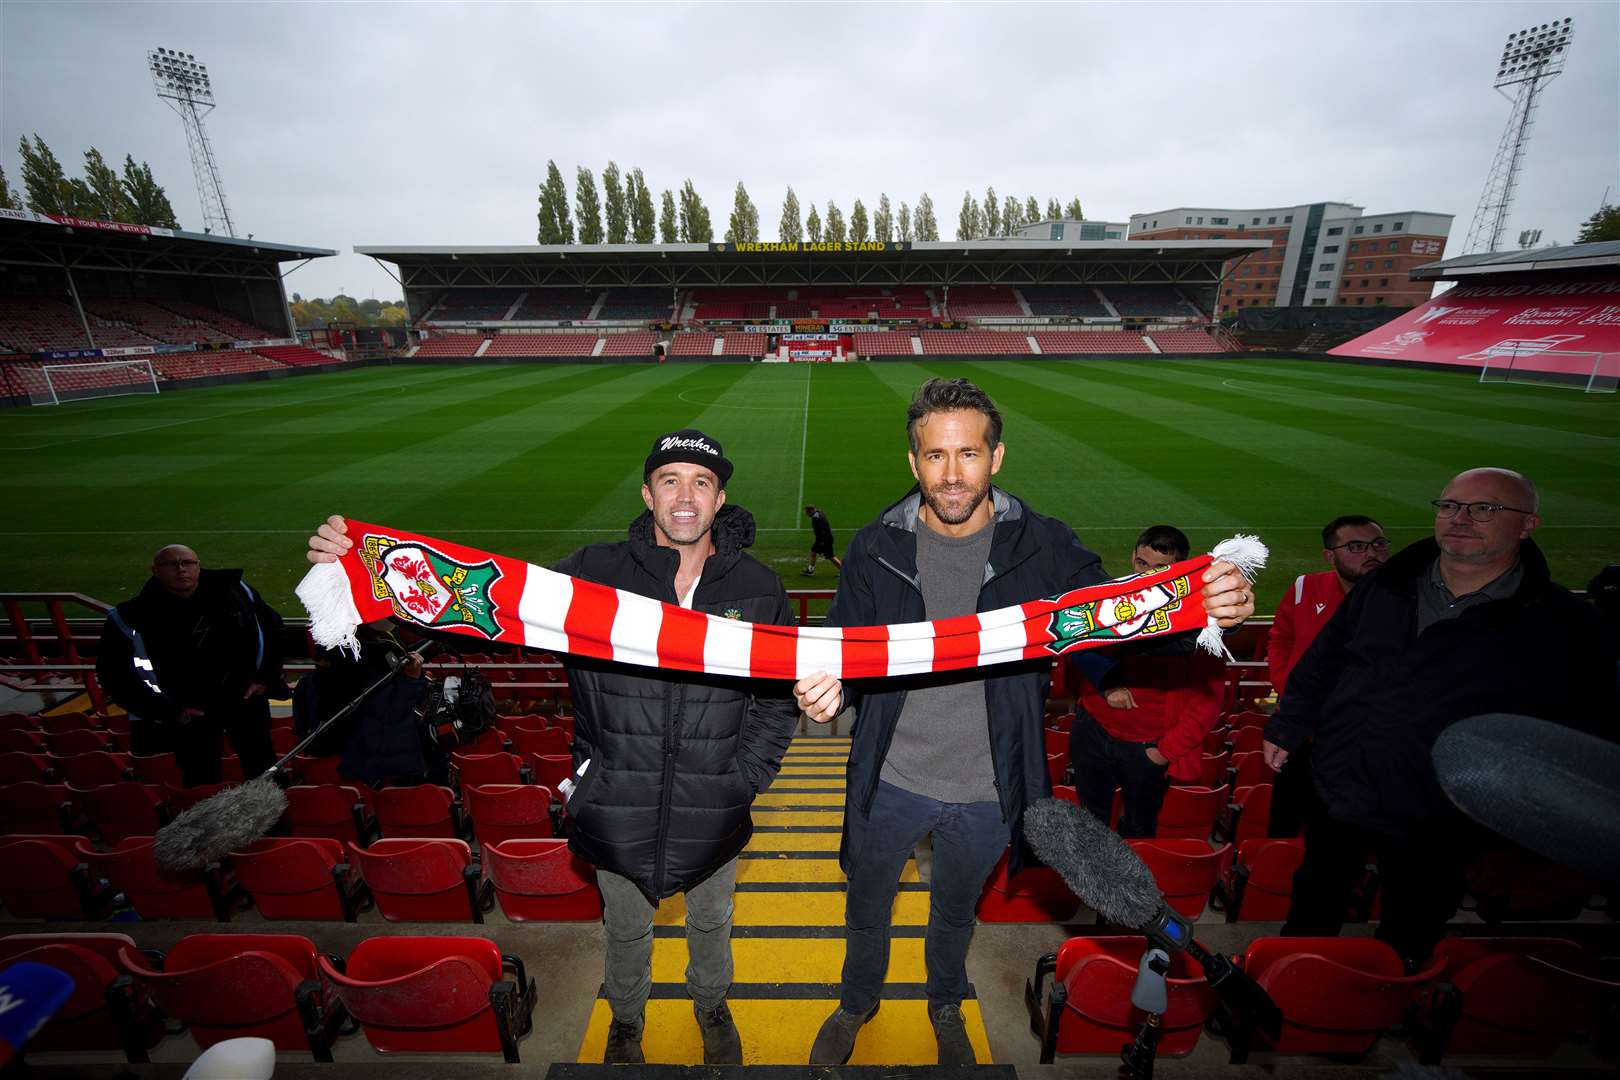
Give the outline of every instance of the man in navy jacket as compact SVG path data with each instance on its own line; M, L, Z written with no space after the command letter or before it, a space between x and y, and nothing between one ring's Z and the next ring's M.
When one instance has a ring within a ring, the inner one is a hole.
M1001 665L987 671L911 677L846 687L832 676L811 677L794 688L801 707L815 721L831 720L846 702L858 711L850 754L841 860L846 877L846 951L841 1002L821 1028L810 1053L812 1065L847 1062L861 1027L876 1011L887 967L891 909L900 875L918 840L932 833L930 916L925 947L930 1015L942 1065L975 1062L960 1007L968 991L965 964L978 895L1032 800L1051 794L1041 728L1052 663L1038 660ZM931 379L920 388L908 411L909 461L918 485L855 536L849 549L827 622L847 626L915 622L987 611L1107 580L1099 559L1061 522L1041 515L989 481L1004 460L1000 415L988 395L967 380ZM1204 592L1205 608L1225 626L1235 625L1254 611L1248 583L1229 564L1216 564ZM1015 872L1021 863L1018 844L1008 854Z

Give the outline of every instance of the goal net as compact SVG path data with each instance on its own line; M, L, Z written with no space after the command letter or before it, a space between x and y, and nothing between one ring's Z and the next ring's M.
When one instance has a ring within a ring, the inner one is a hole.
M1620 352L1604 352L1507 348L1488 350L1482 359L1479 381L1483 383L1512 383L1562 387L1592 393L1615 393L1620 382Z
M37 385L28 385L30 404L54 404L91 398L137 394L158 394L159 387L153 364L149 359L130 359L117 361L42 365L38 370L40 377Z

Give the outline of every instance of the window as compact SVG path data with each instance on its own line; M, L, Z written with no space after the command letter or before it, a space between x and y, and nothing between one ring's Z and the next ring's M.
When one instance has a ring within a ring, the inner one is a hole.
M1232 293L1232 288L1228 287L1225 291L1224 295L1230 297Z
M1364 233L1365 227L1360 225L1354 226L1354 235L1360 235Z
M1336 263L1332 261L1327 261L1319 264L1318 268L1318 272L1334 270L1336 266Z
M1313 284L1313 288L1320 290L1325 290L1331 287L1332 283L1328 281L1318 281Z
M1384 230L1384 226L1382 223L1378 223L1373 226L1373 233L1380 233Z
M1226 225L1230 222L1228 217L1212 217L1210 223L1213 225Z
M1286 215L1284 218L1284 224L1291 224L1293 221L1293 215Z
M1394 265L1394 261L1391 259L1384 260L1383 268L1387 270L1388 269L1392 269Z
M1359 306L1365 304L1366 297L1362 296L1358 296L1356 299L1356 304Z
M1190 225L1194 222L1191 216L1187 216L1185 219L1185 224Z
M1359 244L1356 242L1352 242L1349 246L1349 252L1353 254L1358 251Z
M1325 298L1311 298L1311 306L1326 306L1327 302Z
M1379 278L1379 287L1387 287L1389 283L1389 278Z
M1369 279L1361 279L1360 283L1360 287L1364 288L1368 287L1369 283Z
M1397 232L1402 230L1405 222L1396 222L1391 226L1391 231Z
M1197 216L1197 225L1204 225L1204 216Z
M1363 263L1363 271L1371 271L1373 268L1373 262L1369 260Z
M1343 234L1343 227L1332 227L1326 230L1326 235L1331 236L1339 236Z
M1391 239L1388 243L1387 250L1392 251L1398 250L1399 246L1399 241Z
M1268 225L1275 225L1277 222L1277 216L1272 216L1268 218Z
M1252 219L1252 225L1256 226L1260 225L1261 221L1260 217L1257 216Z
M1243 232L1246 227L1244 223L1239 222L1236 227L1237 232Z
M1380 305L1385 302L1385 298L1381 296L1374 298L1374 303Z
M1338 253L1340 249L1338 245L1327 245L1329 246L1324 246L1322 250L1324 254L1331 254Z

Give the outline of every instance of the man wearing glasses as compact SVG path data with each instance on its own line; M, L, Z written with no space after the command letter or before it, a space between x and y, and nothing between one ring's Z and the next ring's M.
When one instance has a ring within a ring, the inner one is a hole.
M1465 870L1485 838L1454 809L1438 785L1429 754L1439 733L1456 721L1485 712L1521 713L1614 738L1617 696L1614 635L1593 608L1551 581L1546 561L1531 537L1540 524L1538 492L1527 478L1510 470L1482 467L1455 476L1435 503L1435 534L1402 550L1349 594L1290 674L1279 710L1266 728L1265 761L1280 770L1293 750L1312 738L1311 773L1320 801L1309 813L1304 862L1295 877L1286 935L1337 935L1369 849L1379 862L1382 916L1377 933L1415 970L1428 958L1462 897Z

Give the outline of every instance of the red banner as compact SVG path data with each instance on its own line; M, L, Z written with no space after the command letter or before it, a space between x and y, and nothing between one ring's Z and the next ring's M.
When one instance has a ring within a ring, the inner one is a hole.
M1620 353L1620 280L1585 281L1539 284L1460 285L1367 334L1330 350L1330 355L1476 367L1515 356L1515 368L1582 375L1591 371L1595 353Z

